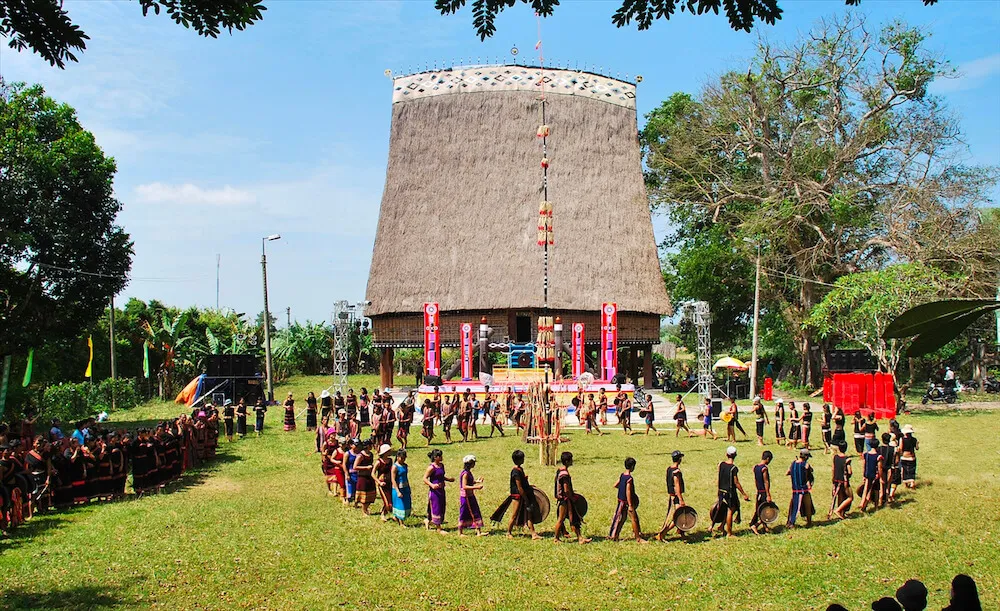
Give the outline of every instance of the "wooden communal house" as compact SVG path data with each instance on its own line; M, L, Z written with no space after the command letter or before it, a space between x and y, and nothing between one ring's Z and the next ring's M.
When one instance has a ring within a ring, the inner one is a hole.
M382 350L383 385L392 386L393 349L423 346L423 304L430 301L440 304L442 347L458 346L460 324L486 317L497 341L532 342L545 306L543 290L544 262L537 229L541 202L551 205L553 234L549 252L548 316L560 316L566 329L575 322L585 323L587 347L596 352L600 337L600 310L603 302L618 303L618 344L625 352L622 370L637 380L641 363L647 385L652 378L651 347L659 341L660 318L672 311L662 278L643 177L636 119L635 84L576 70L503 65L453 68L394 78L389 159L367 290L366 315L371 318L375 345ZM546 126L546 191L543 187L541 125ZM541 94L545 95L543 122Z

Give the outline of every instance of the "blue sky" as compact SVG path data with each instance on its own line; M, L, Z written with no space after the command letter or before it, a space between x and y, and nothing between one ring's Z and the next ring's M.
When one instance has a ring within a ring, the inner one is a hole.
M254 314L263 308L260 284L260 237L279 232L283 239L268 244L270 304L283 325L286 306L295 320L328 320L334 299L361 301L364 294L386 163L392 88L383 71L411 72L434 66L509 60L511 46L518 46L522 62L535 57L536 21L528 7L519 5L499 17L495 38L481 43L472 28L470 9L446 18L435 13L432 0L373 2L269 0L264 20L247 31L206 40L160 16L143 17L137 2L66 2L66 8L92 39L78 62L58 71L31 54L0 48L0 72L7 81L40 82L54 98L72 104L105 151L117 159L116 193L125 205L119 219L135 240L133 280L118 301L133 296L179 305L215 306L215 255L221 254L221 306ZM846 10L842 0L781 1L786 17L773 27L761 26L751 34L729 30L724 17L679 14L645 32L614 28L609 18L620 2L567 0L542 24L546 61L625 77L644 76L637 95L640 117L676 91L696 92L706 80L728 69L744 66L759 34L786 41L809 29L816 19ZM1000 1L945 2L926 8L919 0L865 1L861 8L875 24L899 17L934 34L929 43L964 74L935 88L962 119L970 162L1000 165ZM665 230L663 219L655 219L658 236Z

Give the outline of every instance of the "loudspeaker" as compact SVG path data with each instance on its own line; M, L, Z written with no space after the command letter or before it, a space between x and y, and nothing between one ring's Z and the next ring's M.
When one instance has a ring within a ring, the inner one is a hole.
M210 377L228 377L229 373L228 368L229 363L226 355L210 355L207 357L206 368L206 374Z
M826 354L826 362L828 370L834 372L869 372L877 370L874 359L869 351L865 350L829 350Z
M718 418L721 414L723 405L723 401L720 399L713 399L711 403L712 405L711 411L713 418Z
M429 375L425 375L423 378L423 384L430 386L442 386L442 380L441 376Z
M614 385L615 384L625 384L627 380L627 376L623 373L620 373L616 374L613 380Z

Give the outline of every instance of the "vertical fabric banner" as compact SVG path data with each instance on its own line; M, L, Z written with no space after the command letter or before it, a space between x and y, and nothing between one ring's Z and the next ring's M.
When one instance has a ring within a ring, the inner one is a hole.
M472 324L467 322L461 324L461 377L464 382L472 379L473 371L473 367L472 354L473 350L472 329Z
M27 387L30 383L32 377L33 367L33 348L30 348L27 360L26 365L24 376L22 382L22 387Z
M572 367L572 374L574 378L578 378L585 370L585 350L584 346L585 330L583 323L577 322L572 325L571 347Z
M0 418L3 417L5 410L6 399L9 377L11 362L11 355L6 355L3 360L3 367L2 376L0 376Z
M436 376L440 375L440 342L439 335L440 315L438 303L424 303L424 346L425 350L424 359L424 368L427 375Z
M87 367L85 373L85 377L92 378L93 349L93 343L92 336L88 336L89 358Z
M610 381L617 375L618 368L617 341L617 303L604 303L602 307L601 320L601 347L600 351L602 379Z
M143 371L145 379L149 379L150 375L149 356L149 342L144 340L143 351Z

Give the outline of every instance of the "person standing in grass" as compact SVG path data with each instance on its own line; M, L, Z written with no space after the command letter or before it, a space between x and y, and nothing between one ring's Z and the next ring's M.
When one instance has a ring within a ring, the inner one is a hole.
M618 392L615 400L616 410L619 421L622 425L623 431L626 435L632 435L631 419L632 403L626 392L622 391L620 383L616 388Z
M321 418L330 416L333 411L333 402L329 390L322 390L320 397L320 414Z
M650 431L654 432L657 437L661 433L655 429L654 423L655 415L652 395L648 395L648 401L645 407L645 420L646 428L644 433L645 437L649 435Z
M864 449L866 454L870 448L878 446L878 439L877 435L879 428L875 418L874 410L868 412L866 419L863 425L864 437Z
M446 482L454 482L455 480L446 476L445 467L443 463L443 454L441 450L435 449L427 453L430 463L426 469L423 481L428 487L427 517L425 519L425 528L436 530L440 534L448 534L442 528L444 521L446 509L446 495L445 488Z
M458 402L457 393L453 398L445 397L444 402L440 416L442 427L446 442L450 444L452 442L451 435L451 429L457 408L456 400Z
M235 409L230 399L226 399L224 403L223 414L223 418L226 438L228 442L232 442L234 434L234 425Z
M717 501L718 511L713 514L709 533L713 535L717 523L721 532L725 532L728 537L732 537L732 527L734 520L738 523L740 522L740 502L737 496L737 490L745 501L749 501L749 497L745 492L739 480L738 475L739 470L735 463L737 452L735 446L729 446L726 451L726 459L719 464L717 481L718 495Z
M414 391L411 390L408 395L403 401L399 409L397 439L404 450L407 446L409 433L413 420L415 409Z
M337 475L340 470L340 465L336 463L337 445L333 443L327 443L322 450L321 467L325 477L328 490L328 496L334 496L339 490L339 485L337 491L334 490L334 484L337 484Z
M787 438L786 447L793 449L797 447L800 440L801 431L800 430L801 417L794 401L789 401L789 434Z
M631 521L635 542L646 542L641 536L640 523L637 510L639 499L635 491L634 480L632 474L636 465L636 460L632 457L627 457L624 462L625 471L620 476L618 481L614 486L617 490L617 507L612 519L609 531L609 538L617 542L626 519Z
M845 428L845 421L846 419L843 410L838 406L832 406L832 420L833 428L831 436L831 444L834 449L839 447L841 441L846 441Z
M434 436L434 407L430 399L425 399L421 410L422 414L422 424L421 435L424 436L427 441L428 445L430 445Z
M237 421L236 432L240 439L245 438L247 431L247 418L248 410L244 398L241 398L238 403L236 409L236 415Z
M357 475L357 486L355 496L355 506L360 505L364 514L368 515L370 506L376 499L376 484L373 473L374 463L374 458L371 452L370 442L365 441L360 444L361 450L355 461L354 468Z
M882 433L882 443L879 449L879 453L882 458L880 477L880 491L879 506L885 506L887 503L895 502L895 492L896 486L899 482L897 467L898 459L897 447L892 442L892 436L888 433Z
M463 470L460 475L460 492L459 511L458 532L459 536L464 536L463 530L474 529L478 536L487 536L489 532L483 532L484 523L476 495L476 491L483 489L483 477L477 478L473 475L472 470L476 464L476 457L470 454L463 458Z
M314 431L317 427L317 400L313 392L311 391L307 393L306 404L306 431Z
M828 403L824 403L822 407L822 413L821 430L824 447L824 454L830 453L832 448L832 438L831 429L832 415L830 406Z
M772 502L770 483L769 465L773 458L773 453L766 449L762 454L761 460L758 464L754 466L754 474L756 493L754 514L749 526L751 531L760 535L762 530L766 532L768 528L761 519L759 513L762 505Z
M678 450L674 450L671 455L672 465L666 469L666 484L668 496L668 505L665 522L661 530L656 536L657 541L663 541L668 532L675 527L673 519L673 514L677 508L686 505L683 497L684 491L684 483L683 476L680 465L684 454ZM683 537L684 533L679 531L680 535Z
M841 440L833 457L832 476L832 507L827 517L828 521L833 515L843 520L853 501L854 495L850 482L852 472L851 459L845 454L848 446L846 440Z
M763 447L765 445L764 440L764 433L765 427L768 422L766 411L761 400L758 396L753 402L752 412L754 415L755 419L757 442L759 446Z
M317 428L315 438L315 453L323 453L330 437L335 437L335 430L329 427L329 417L327 416L321 419L320 424Z
M864 418L860 409L853 414L852 424L853 428L853 436L855 449L858 454L861 454L866 451L864 444Z
M736 443L736 434L735 434L738 409L735 399L731 398L729 406L727 409L727 415L730 417L727 423L726 442Z
M715 440L719 439L712 427L712 406L710 398L706 397L703 410L701 416L703 423L703 433L706 438L710 435Z
M346 486L346 472L344 468L344 459L349 449L349 445L346 439L340 440L330 440L326 446L332 450L331 459L333 463L333 470L332 475L337 486L336 492L344 504L348 504Z
M811 407L809 402L805 402L803 405L803 412L801 418L800 431L802 446L807 449L810 449L809 435L810 437L812 419L813 415L811 411Z
M554 542L559 543L563 542L562 536L568 533L564 524L568 521L580 544L586 544L592 540L584 537L581 533L582 517L578 513L574 504L576 496L573 486L569 468L573 463L573 457L572 452L562 452L560 459L561 467L557 470L555 478L555 494L557 501L557 519Z
M901 479L904 486L911 489L915 488L915 481L917 464L916 453L919 449L919 444L916 438L913 436L914 432L912 425L907 424L902 427L903 438L900 443L900 459Z
M382 521L388 521L392 516L392 509L393 505L392 496L392 490L393 486L392 477L392 473L393 459L390 455L391 451L391 446L387 444L382 444L379 449L379 458L374 467L373 472L379 498L382 502L381 515Z
M681 429L687 431L689 437L693 436L693 434L688 427L687 422L687 416L686 407L680 394L676 395L675 410L673 417L675 421L675 437L678 437Z
M784 445L786 440L785 431L785 409L782 399L778 399L775 404L774 414L775 424L775 428L776 444L780 445Z
M864 443L870 448L862 455L863 461L863 470L864 484L862 494L861 511L864 511L869 503L871 503L876 506L879 492L880 476L882 472L883 457L878 450L879 442L877 438L869 441L867 438Z
M296 428L295 420L294 401L291 391L287 396L286 400L283 402L284 412L284 431L294 431Z
M599 389L598 406L600 418L600 423L603 427L607 425L607 421L608 399L604 388L603 387Z
M255 432L258 437L263 433L265 416L267 411L267 407L264 402L263 397L258 397L253 408L255 415Z
M343 468L346 478L346 499L347 503L354 503L357 507L356 498L356 492L358 480L358 473L354 468L360 453L360 441L356 438L352 438L349 444L349 448L343 459Z
M805 519L807 527L812 525L812 517L815 513L811 497L811 489L814 478L812 466L807 463L811 455L809 448L803 448L790 466L786 474L790 477L792 492L786 527L793 528L800 512Z
M523 451L515 450L511 456L514 466L511 471L510 478L510 492L507 498L490 517L492 522L501 523L507 510L512 507L512 514L508 523L506 534L507 538L514 539L513 530L515 526L527 526L533 540L542 539L535 530L533 519L538 510L536 504L533 490L530 486L523 468L525 456Z
M407 452L403 449L396 451L396 458L391 470L392 492L392 513L393 517L399 525L403 526L406 518L410 516L412 508L411 492L408 477L408 466L406 462Z

